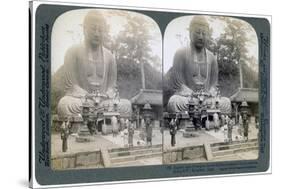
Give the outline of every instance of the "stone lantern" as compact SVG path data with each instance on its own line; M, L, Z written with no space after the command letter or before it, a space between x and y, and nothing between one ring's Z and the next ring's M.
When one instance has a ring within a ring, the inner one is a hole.
M153 114L152 110L151 105L147 102L144 106L142 110L145 125L146 135L146 139L147 145L152 145L152 120Z
M247 102L244 98L244 100L241 104L240 107L240 111L242 115L244 114L248 115L249 111L249 107Z
M151 106L148 102L144 105L143 110L143 115L144 119L147 118L152 118L152 114L153 114Z
M87 97L84 102L83 101L81 108L82 106L82 117L84 121L88 121L89 119L90 111L90 107L91 107L89 102L87 101Z
M248 140L248 135L249 125L248 116L249 112L249 108L248 104L244 98L244 101L241 103L240 108L241 115L242 117L243 129L244 133L243 131L244 138L247 142Z
M90 142L91 140L91 136L90 131L88 125L89 125L90 111L91 106L89 102L87 101L87 97L84 102L82 104L81 109L82 107L82 112L81 112L83 120L83 121L78 130L78 137L76 139L77 142Z
M189 99L188 112L190 117L193 118L195 109L195 105L196 105L194 100L192 96L190 100Z

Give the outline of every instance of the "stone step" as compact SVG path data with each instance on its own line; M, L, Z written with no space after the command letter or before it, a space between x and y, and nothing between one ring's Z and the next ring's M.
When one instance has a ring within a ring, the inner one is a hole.
M81 129L80 131L79 129L78 135L81 136L90 136L91 135L88 129Z
M253 150L258 150L258 146L253 146L251 147L247 147L235 149L222 150L214 152L213 151L213 156L215 157L227 155L236 153L241 152L245 152Z
M116 162L112 164L111 163L111 167L128 167L135 166L139 166L139 162L136 160L131 160L133 161L120 162Z
M258 142L258 140L256 139L251 139L246 142L238 141L234 141L231 143L227 142L223 142L211 144L211 147L222 146L223 145L236 144L247 143L254 142Z
M158 145L146 146L136 146L129 148L130 147L122 148L116 148L108 149L109 153L117 152L128 151L143 149L158 148L162 148L162 144L156 144Z
M258 143L256 142L248 142L244 143L240 143L228 144L212 147L211 148L213 152L214 152L222 150L237 149L239 148L250 147L258 146Z
M232 161L241 160L241 158L233 154L226 154L228 155L223 155L214 157L212 160L213 161L227 161L225 160L229 161Z
M111 158L116 157L127 156L132 155L147 154L151 153L160 152L162 151L162 148L156 147L151 147L153 148L136 149L135 149L124 151L110 152L109 154Z
M142 154L138 155L134 155L124 156L111 158L111 164L119 163L123 162L136 161L136 160L150 158L155 157L162 156L162 152L155 152L157 153Z
M134 166L151 165L161 165L162 163L162 156L157 156L155 157L143 159L134 160L130 161L122 162L117 162L113 164L111 164L111 167L130 167Z
M76 137L76 142L80 143L84 143L93 141L93 139L89 136L80 136Z
M77 135L80 136L93 136L89 133L91 132L81 132Z

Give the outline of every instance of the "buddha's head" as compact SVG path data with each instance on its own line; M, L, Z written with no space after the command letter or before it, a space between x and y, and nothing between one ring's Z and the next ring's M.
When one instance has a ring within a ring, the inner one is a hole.
M200 49L204 48L207 42L207 38L209 33L209 25L205 17L203 16L194 16L190 23L189 30L190 28L190 37L191 43L195 48L200 50Z
M105 31L106 23L105 19L101 13L99 11L95 10L92 10L88 12L84 19L83 27L84 31L84 36L87 43L93 47L96 47L102 44L103 40L103 36Z

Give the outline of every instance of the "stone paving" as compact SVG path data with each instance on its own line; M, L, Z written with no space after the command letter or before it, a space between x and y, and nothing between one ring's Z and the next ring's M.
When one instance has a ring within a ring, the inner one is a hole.
M227 138L227 133L221 127L221 129L217 131L213 130L208 131L204 129L196 131L191 131L195 137L188 137L190 138L183 137L183 131L179 130L176 135L176 144L173 148L171 145L171 137L169 131L170 130L165 130L164 133L164 150L167 149L171 149L181 147L194 146L198 145L202 145L207 142L208 143L215 143L226 142ZM246 160L257 159L258 157L258 150L250 150L252 151L243 152L239 152L224 156L219 156L212 159L211 161L225 161ZM238 125L234 125L232 132L232 140L235 141L244 141L244 139L242 135L243 131L241 128L240 130ZM258 129L256 128L254 123L250 123L249 125L249 129L248 138L249 140L258 138ZM193 163L206 162L208 161L204 158L199 158L197 159L185 160L178 162L173 162L176 163Z
M108 148L106 149L128 147L128 136L123 133L119 133L116 137L111 134L107 135L97 134L91 137L92 142L80 143L75 142L76 135L70 135L68 139L68 152L62 152L62 143L59 132L51 135L51 156L54 157L54 156L72 154L82 152L94 151L99 150L102 148ZM195 137L185 138L183 135L183 131L178 131L176 135L176 147L183 147L188 146L201 145L207 142L212 143L224 142L226 138L225 132L221 129L216 132L213 130L207 131L204 129L197 131L191 131L196 135ZM153 129L153 134L152 141L153 145L160 144L164 143L164 148L172 148L170 144L171 137L169 131L170 130L165 130L163 136L159 128ZM258 156L258 150L253 150L253 151L237 153L232 155L228 157L219 157L214 159L213 161L235 160L252 159L256 159ZM151 158L143 159L133 162L128 162L123 165L125 166L152 165L158 164L162 164L162 157L155 157ZM133 142L135 146L142 145L146 145L145 141L142 141L140 137L140 131L135 129ZM258 135L258 130L252 122L249 126L249 139L256 139ZM240 135L241 131L238 126L234 126L233 131L232 137L233 141L239 140L243 140L243 137ZM187 161L185 162L202 162L207 160L200 159L195 160ZM137 144L139 140L140 144Z
M121 147L127 147L128 145L128 136L123 134L121 131L117 136L114 137L112 134L108 135L103 135L103 136L106 140L110 141L115 144ZM153 129L152 136L152 144L154 145L158 144L162 144L162 135L160 131L160 129ZM137 143L139 140L142 144L140 145L144 145L145 143L140 137L140 132L139 130L135 130L134 133L133 145L135 146L139 145Z
M243 152L237 153L227 156L217 157L209 161L204 158L193 159L189 160L184 160L179 162L175 162L171 164L184 163L195 163L212 162L230 161L248 160L253 160L258 158L258 152L257 150L253 150L248 152Z
M162 163L162 157L160 156L161 157L157 157L142 159L140 159L136 161L129 161L125 163L123 163L119 165L112 165L115 167L121 167L136 166L141 166L156 165L161 165Z
M201 145L207 142L208 143L212 143L225 142L227 137L225 131L224 133L223 128L221 128L221 129L217 131L213 130L208 131L204 129L195 131L191 131L188 133L192 133L196 136L187 138L183 136L183 130L181 130L177 131L176 136L176 143L175 147L181 147L188 146ZM241 134L240 135L241 132L238 125L233 126L232 135L232 140L235 141L242 141L244 140ZM250 124L249 127L249 134L248 138L251 139L257 139L258 131L254 124ZM169 131L170 130L165 130L164 133L164 147L171 148L171 137Z
M101 148L105 148L109 149L114 148L128 147L128 136L121 133L114 137L112 134L106 135L99 134L91 136L90 135L91 141L92 142L79 143L75 141L76 135L70 135L68 139L68 148L67 152L62 152L62 141L60 137L60 134L56 133L58 134L52 134L51 139L51 156L70 154L81 152L100 150ZM152 140L152 144L154 145L158 144L162 144L162 135L160 131L160 129L153 129ZM141 140L139 135L140 131L139 130L135 130L134 134L134 138L133 140L134 146L138 146L137 142ZM145 145L147 144L143 141L142 140L140 145Z
M60 134L52 134L51 143L51 155L54 156L60 155L64 155L82 152L93 151L99 150L102 148L100 147L109 148L120 147L119 145L115 144L110 141L106 139L101 135L96 135L89 137L91 138L91 142L79 143L76 142L75 137L76 139L75 135L70 135L68 139L68 148L67 152L62 152L62 141L60 137Z

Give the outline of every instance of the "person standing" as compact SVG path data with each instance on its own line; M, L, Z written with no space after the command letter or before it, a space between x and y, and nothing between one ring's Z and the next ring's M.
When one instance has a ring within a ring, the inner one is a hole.
M174 147L176 143L176 138L175 138L177 130L176 127L176 120L174 119L172 119L169 124L170 128L171 142L171 146L173 146Z
M216 133L219 129L219 123L220 125L219 120L219 118L218 113L214 113L213 117L214 121L214 128Z
M248 141L248 131L249 127L248 118L246 114L243 114L242 118L243 120L243 128L244 140L247 141Z
M118 125L118 121L116 117L117 116L112 116L111 121L112 127L112 131L113 137L116 137L118 135L119 131Z
M67 121L63 121L62 125L61 126L61 134L62 146L62 150L63 152L67 152L68 147L67 142L68 137L70 133L69 131L70 127L70 121L68 117Z
M241 114L239 116L239 121L238 119L239 125L239 127L238 132L241 137L243 134L243 120Z
M129 124L128 133L128 142L129 148L133 147L133 140L134 132L134 128L132 123Z
M232 143L232 133L233 127L235 123L235 121L232 117L232 120L231 118L228 124L228 142L231 143Z
M145 120L146 130L146 137L147 145L152 146L152 134L153 130L151 122L151 118L149 117L148 116Z
M229 115L225 115L223 129L224 137L224 141L227 142L229 141L228 134L228 130L229 120L230 120L228 116Z

